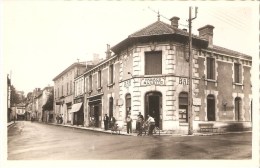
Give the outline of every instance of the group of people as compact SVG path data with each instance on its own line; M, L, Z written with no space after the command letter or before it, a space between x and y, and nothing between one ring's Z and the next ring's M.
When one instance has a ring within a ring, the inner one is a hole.
M137 135L140 136L142 136L143 128L144 130L147 125L148 127L148 135L152 135L155 127L155 122L154 118L150 115L146 116L149 118L145 121L143 116L140 111L137 117L138 117L136 123L136 129L138 133ZM116 122L115 118L113 116L109 118L107 115L106 113L103 120L104 122L104 129L107 130L110 123L110 127L113 127ZM130 133L132 133L132 121L133 121L130 114L132 113L128 113L128 114L125 121L126 121L127 131L128 135Z
M104 122L104 129L107 130L108 130L109 126L112 127L115 125L116 121L115 117L113 117L113 116L109 118L106 113L103 120Z
M61 114L59 115L57 115L56 118L58 124L62 124L63 122L63 118Z

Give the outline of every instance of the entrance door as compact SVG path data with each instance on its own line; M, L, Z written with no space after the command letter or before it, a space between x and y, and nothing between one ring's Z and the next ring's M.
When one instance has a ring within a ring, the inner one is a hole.
M100 106L96 105L94 107L94 117L95 123L95 127L99 127L99 107Z
M162 97L161 93L157 92L151 92L146 94L145 99L146 106L145 115L146 118L144 119L148 119L147 118L148 113L150 115L155 119L155 126L160 128L161 130L162 128L162 115L161 111L162 103Z
M215 121L215 99L213 95L208 95L207 100L207 115L208 121Z
M241 119L241 115L240 117L241 113L241 98L237 97L235 99L235 119L236 121L240 121Z

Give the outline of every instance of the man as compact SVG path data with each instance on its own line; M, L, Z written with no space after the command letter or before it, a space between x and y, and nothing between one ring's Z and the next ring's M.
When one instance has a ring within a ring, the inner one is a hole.
M149 115L148 114L148 118L146 122L147 122L149 126L148 129L148 135L153 135L153 130L155 127L155 122L154 118Z
M143 120L143 116L140 111L138 115L137 118L138 116L136 124L136 129L138 133L138 136L141 136L142 134L142 130Z
M107 115L108 114L105 114L104 118L103 122L104 120L104 126L105 130L108 130L108 126L109 118Z

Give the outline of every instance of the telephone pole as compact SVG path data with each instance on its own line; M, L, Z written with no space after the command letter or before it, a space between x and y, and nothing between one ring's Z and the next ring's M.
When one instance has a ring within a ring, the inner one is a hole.
M192 74L193 68L193 60L192 43L192 20L194 20L197 16L197 6L195 9L195 16L196 17L192 18L192 7L189 7L189 40L189 90L188 111L188 135L192 135L193 133L193 99L192 84L193 72Z

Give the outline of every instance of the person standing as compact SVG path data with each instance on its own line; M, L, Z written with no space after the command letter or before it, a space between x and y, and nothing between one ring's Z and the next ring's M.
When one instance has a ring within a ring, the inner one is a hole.
M153 135L153 131L155 127L155 122L154 118L149 115L148 114L148 118L146 122L147 122L149 127L148 128L148 135Z
M104 126L105 130L108 130L108 126L109 118L107 115L108 114L105 114L104 118L103 122L104 120Z
M116 121L115 117L113 116L112 115L110 122L111 127L110 125L111 128L115 125Z
M132 119L130 115L129 113L126 119L127 127L127 132L129 135L129 132L132 133Z
M138 137L140 135L141 136L142 135L142 131L143 119L143 115L141 113L140 111L138 115L137 118L138 116L136 124L136 129L138 133Z

